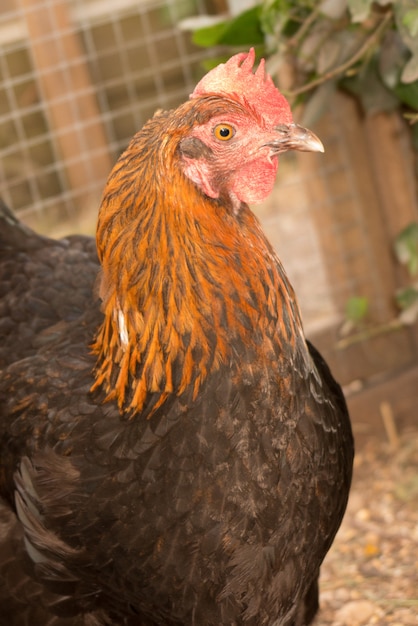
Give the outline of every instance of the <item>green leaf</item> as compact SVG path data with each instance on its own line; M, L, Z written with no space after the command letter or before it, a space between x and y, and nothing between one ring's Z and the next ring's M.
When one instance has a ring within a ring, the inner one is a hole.
M402 102L413 109L418 110L418 80L411 83L399 83L393 90L396 95L399 99Z
M228 22L219 22L219 23L199 29L193 32L192 37L193 42L197 45L203 47L209 47L216 46L222 36L223 32L228 28Z
M260 22L261 6L257 5L240 14L234 19L223 22L204 28L196 30L193 34L193 42L197 45L204 47L210 47L218 45L243 46L254 46L264 44L264 34L261 28Z
M401 323L405 325L413 325L418 319L418 292L416 287L410 287L397 293L396 298L398 304L401 309L401 312L398 318Z
M406 83L413 82L418 79L418 38L415 33L418 32L418 12L416 0L399 0L394 3L396 25L403 42L411 53L411 57L406 64L402 73L401 80Z
M410 286L397 292L395 297L398 305L401 309L407 309L413 305L418 301L418 290L414 287Z
M415 222L410 224L399 233L395 240L394 247L395 253L400 263L406 265L411 276L418 274L418 223Z
M414 8L406 11L402 16L402 22L408 31L411 37L416 37L418 34L418 8Z
M385 37L384 43L381 47L379 53L379 72L382 79L387 88L393 91L399 101L413 109L418 111L418 79L412 82L406 83L401 81L401 75L404 70L406 62L409 59L410 55L399 33L391 30Z
M295 2L291 0L264 0L261 5L260 21L263 32L267 35L291 37L303 21L306 12L312 12L312 0L304 1Z
M348 320L356 324L363 320L366 316L368 312L369 306L369 302L367 297L353 296L347 301L345 313Z

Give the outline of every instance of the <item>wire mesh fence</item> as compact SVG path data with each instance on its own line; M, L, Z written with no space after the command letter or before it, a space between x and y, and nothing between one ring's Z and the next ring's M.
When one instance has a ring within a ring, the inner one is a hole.
M88 207L97 207L104 182L113 162L135 132L157 109L174 107L185 98L202 72L201 61L208 53L193 46L189 34L178 28L179 19L207 10L202 2L174 1L119 0L118 4L104 0L4 0L0 9L0 195L27 221L45 232L57 228L59 224L70 222L71 226L90 213Z

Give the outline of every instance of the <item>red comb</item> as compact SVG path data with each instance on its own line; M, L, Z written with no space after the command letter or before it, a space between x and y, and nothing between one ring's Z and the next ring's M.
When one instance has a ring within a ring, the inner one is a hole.
M292 116L288 102L275 86L271 77L265 73L265 62L262 58L257 69L254 73L255 51L252 47L249 52L236 54L225 63L219 65L207 73L198 83L190 97L193 98L208 94L233 94L238 97L244 102L251 104L270 124L292 123Z

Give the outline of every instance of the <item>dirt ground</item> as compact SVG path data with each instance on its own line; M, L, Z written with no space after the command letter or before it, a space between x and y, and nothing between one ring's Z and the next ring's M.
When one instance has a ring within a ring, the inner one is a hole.
M314 626L366 626L371 625L418 626L418 420L415 425L407 428L400 437L392 437L391 444L382 432L360 442L356 453L353 485L346 515L333 545L323 565L321 575L321 609Z

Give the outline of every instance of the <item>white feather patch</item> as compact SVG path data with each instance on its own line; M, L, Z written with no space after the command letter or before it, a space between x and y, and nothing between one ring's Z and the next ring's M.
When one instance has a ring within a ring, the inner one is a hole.
M119 335L120 341L123 346L127 346L129 343L129 339L127 327L124 314L122 310L118 309L117 318L118 319Z

